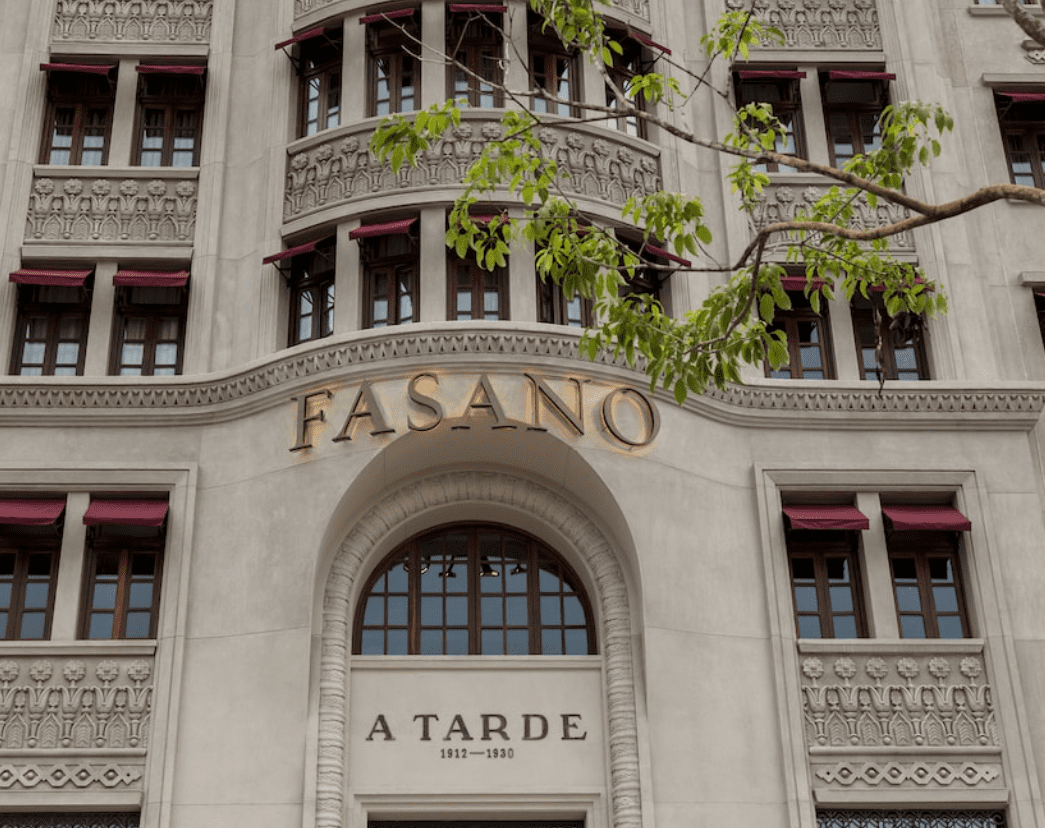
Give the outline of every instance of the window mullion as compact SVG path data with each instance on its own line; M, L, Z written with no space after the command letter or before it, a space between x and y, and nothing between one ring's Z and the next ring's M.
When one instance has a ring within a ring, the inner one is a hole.
M478 536L478 531L473 527L466 533L467 541L466 546L467 574L468 582L467 586L468 604L472 609L468 613L469 654L474 655L481 654L480 639L480 606Z
M935 604L930 576L929 556L923 551L919 551L916 558L920 592L922 593L922 605L927 637L939 638L939 626L937 621Z
M418 551L420 544L416 541L411 544L406 556L409 567L407 575L408 615L407 623L408 639L408 654L415 655L420 654L420 631L421 623L420 600L420 585L421 579L419 569L420 558ZM386 598L385 649L387 653L388 629L388 594L389 590L386 585Z
M532 541L527 544L527 597L529 624L529 654L541 654L541 620L539 590L540 573L539 564L539 556L535 545Z
M128 602L128 595L131 565L130 556L130 550L123 547L120 551L120 559L118 571L117 584L113 622L112 639L122 639L125 633L126 615L126 606Z

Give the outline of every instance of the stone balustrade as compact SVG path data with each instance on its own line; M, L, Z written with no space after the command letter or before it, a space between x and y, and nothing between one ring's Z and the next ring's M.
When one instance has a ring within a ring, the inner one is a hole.
M213 0L57 0L52 34L53 42L107 42L130 43L206 44L210 41Z
M334 130L323 140L309 143L305 148L289 150L288 172L284 200L284 222L371 195L439 187L458 187L470 165L476 160L489 142L503 136L503 127L487 113L467 113L460 126L451 129L439 143L419 155L416 169L406 164L395 174L387 164L379 164L367 149L374 123ZM661 188L659 151L609 130L574 127L561 122L539 128L538 135L546 156L557 160L562 188L569 195L600 201L619 207L628 197L650 195Z
M875 0L755 0L755 13L765 22L781 30L785 38L784 48L810 50L882 50L881 32ZM728 10L746 10L750 8L750 0L725 0Z
M145 168L129 168L118 170L96 167L36 167L28 208L25 241L53 243L127 242L171 245L192 244L194 234L198 194L196 170Z

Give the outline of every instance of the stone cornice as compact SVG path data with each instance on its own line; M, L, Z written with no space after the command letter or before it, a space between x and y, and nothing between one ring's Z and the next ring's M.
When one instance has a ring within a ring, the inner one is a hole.
M282 404L300 390L400 375L438 364L448 370L493 372L534 367L556 372L581 373L607 383L645 386L644 375L603 354L593 362L579 356L577 332L545 325L518 323L471 324L431 323L355 333L294 348L235 370L194 377L140 379L119 377L57 378L6 377L0 383L0 424L41 426L98 425L186 425L228 421ZM732 386L687 400L683 407L694 414L742 427L863 430L1028 430L1037 423L1045 401L1045 385L1038 383L1009 383L988 387L943 382L889 383L880 394L876 383L767 381L745 386ZM655 394L666 410L674 406L671 396L660 391Z

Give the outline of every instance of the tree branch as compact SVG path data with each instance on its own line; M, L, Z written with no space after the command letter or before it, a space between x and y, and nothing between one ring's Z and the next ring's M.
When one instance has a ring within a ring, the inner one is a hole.
M1015 0L1001 0L1001 4L1013 19L1029 37L1045 48L1045 22L1031 15L1024 6Z

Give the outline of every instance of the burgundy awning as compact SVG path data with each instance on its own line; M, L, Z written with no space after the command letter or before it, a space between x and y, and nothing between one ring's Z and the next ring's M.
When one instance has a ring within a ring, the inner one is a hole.
M879 283L868 285L868 292L883 293L886 289L886 285ZM914 280L914 284L925 284L925 279L917 276Z
M741 79L755 79L759 78L772 79L803 79L807 77L807 73L803 71L793 70L781 70L741 70L737 73Z
M950 506L932 505L925 505L905 506L882 506L882 513L889 520L892 529L897 531L915 530L969 531L972 523L956 509Z
M187 283L189 276L188 271L154 271L118 270L114 276L113 281L114 285L121 286L150 287L182 287Z
M417 221L417 217L378 224L364 225L350 231L349 235L350 239L356 239L374 237L378 236L399 234L408 232L410 227Z
M669 55L672 54L671 50L667 47L653 40L648 36L642 33L634 31L629 32L629 34L633 39L651 48L657 49Z
M396 19L411 16L415 13L415 9L411 8L407 9L403 9L381 13L368 15L360 17L359 24L366 24L380 22L387 19Z
M449 8L451 12L475 12L498 13L503 13L507 11L507 6L500 4L486 4L464 3L451 3Z
M1033 289L1034 295L1045 298L1045 287L1037 287Z
M40 63L40 70L51 72L67 72L84 73L108 75L115 65L83 64L49 63Z
M137 72L141 74L182 74L202 76L206 70L205 66L196 64L182 65L162 65L140 64L135 67Z
M688 267L692 265L691 261L673 254L662 248L648 244L645 247L645 251L650 254L660 257L679 264L683 266Z
M784 506L783 510L791 529L836 530L864 530L869 528L869 519L853 505L803 505L801 506Z
M91 272L90 270L70 270L36 269L23 268L10 273L10 281L17 283L24 284L70 287L81 287Z
M55 523L65 508L65 499L9 499L0 501L0 524L12 524L37 526L48 525Z
M168 511L168 502L158 500L112 500L94 499L90 504L84 516L84 524L91 526L104 524L158 527L162 525Z
M829 79L834 80L895 80L896 74L879 71L836 70L829 70Z
M781 277L781 284L784 290L793 291L804 291L808 281L806 276L789 275ZM812 283L813 289L818 289L824 286L825 280L818 278L813 278Z
M325 29L321 26L303 32L287 40L277 43L274 48L278 50L290 45L304 41L324 34Z
M313 252L320 243L327 239L321 238L279 252L263 258L263 265L280 261L305 253Z
M998 90L997 94L1006 96L1017 102L1038 102L1045 101L1045 92L1015 91L1008 91Z

